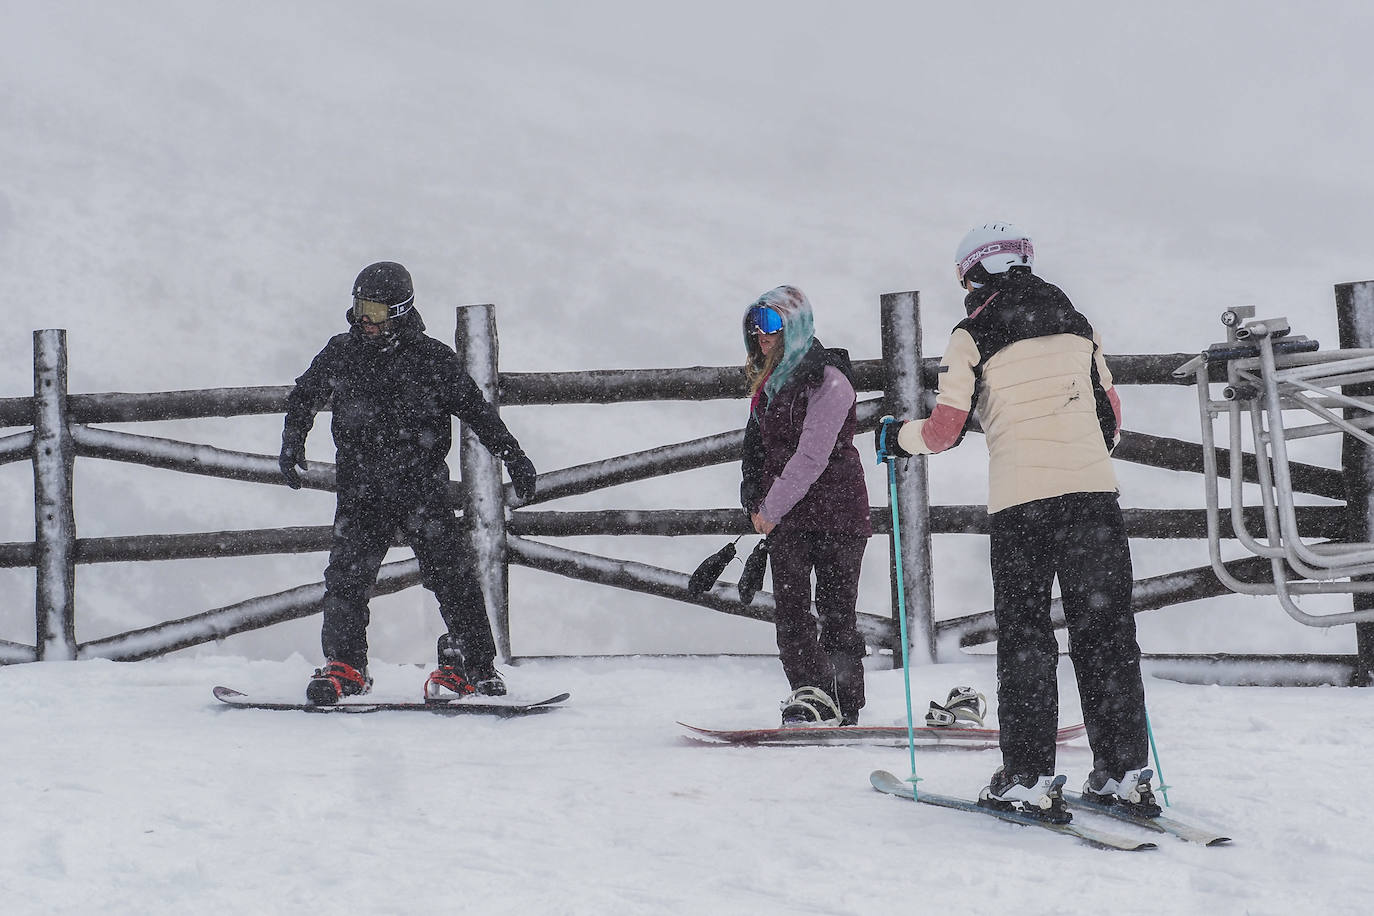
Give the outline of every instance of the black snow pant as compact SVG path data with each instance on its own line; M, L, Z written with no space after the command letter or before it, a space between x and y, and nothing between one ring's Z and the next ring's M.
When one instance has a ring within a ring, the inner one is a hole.
M322 650L327 659L343 661L360 669L368 663L368 594L376 582L379 569L398 529L418 560L423 585L435 594L444 623L459 647L468 671L490 668L496 653L483 595L472 569L474 559L462 528L447 504L443 488L433 488L427 493L382 499L341 492L338 496L330 556L324 577L326 592L323 604Z
M791 689L807 686L819 687L835 698L845 716L855 718L865 704L863 659L867 648L857 629L856 605L862 557L868 538L841 532L811 531L775 531L769 538L769 553L775 601L776 635L780 658ZM815 570L815 603L820 619L812 614L811 575Z
M1073 664L1094 761L1094 776L1120 776L1124 771L1147 765L1148 743L1144 694L1134 616L1130 609L1133 575L1129 545L1117 497L1112 493L1074 493L1011 507L990 515L990 544L995 616L998 630L997 657L1000 741L1004 768L1013 775L1054 774L1058 712L1057 668L1058 646L1050 615L1052 582L1058 577Z

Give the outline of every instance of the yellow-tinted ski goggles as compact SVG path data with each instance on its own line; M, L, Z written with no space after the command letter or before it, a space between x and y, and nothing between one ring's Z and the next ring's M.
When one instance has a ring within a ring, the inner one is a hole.
M361 298L354 298L352 311L354 320L376 325L380 325L406 313L413 302L413 297L409 297L405 302L393 305Z

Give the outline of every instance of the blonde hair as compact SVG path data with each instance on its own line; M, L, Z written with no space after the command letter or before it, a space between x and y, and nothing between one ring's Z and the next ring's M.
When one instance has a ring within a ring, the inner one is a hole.
M764 293L745 312L742 328L748 357L745 366L751 397L757 396L761 390L769 397L777 393L812 346L814 322L811 305L803 292L795 287L783 285ZM764 355L749 319L750 312L756 307L766 307L772 309L782 318L783 324L780 337L769 355Z
M745 366L746 376L748 380L750 397L754 397L781 360L784 350L781 339L766 356L756 342L750 349L750 354Z

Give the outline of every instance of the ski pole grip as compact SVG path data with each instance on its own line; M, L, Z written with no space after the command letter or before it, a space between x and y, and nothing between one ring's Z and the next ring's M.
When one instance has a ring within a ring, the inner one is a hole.
M895 417L889 414L881 417L878 422L878 437L876 453L876 463L881 464L888 458L887 446L887 434L890 422L895 422Z

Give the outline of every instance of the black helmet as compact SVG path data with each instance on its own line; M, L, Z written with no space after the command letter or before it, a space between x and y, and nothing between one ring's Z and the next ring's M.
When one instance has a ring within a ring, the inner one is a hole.
M365 316L375 323L385 320L398 318L410 311L414 303L414 296L411 276L403 265L393 262L385 261L372 264L361 271L354 282L352 294L354 299L353 316L355 320ZM385 306L385 314L379 309L377 305Z

